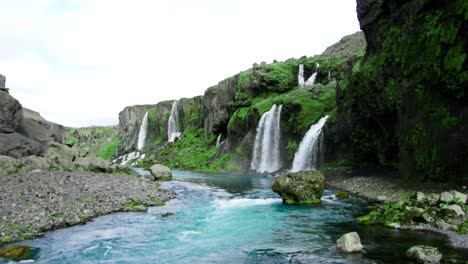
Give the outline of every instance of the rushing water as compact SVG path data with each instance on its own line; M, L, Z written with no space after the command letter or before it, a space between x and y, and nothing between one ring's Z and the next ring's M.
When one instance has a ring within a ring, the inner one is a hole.
M142 122L139 130L137 147L138 151L142 151L145 146L146 138L147 138L148 122L148 112L146 112L142 120Z
M251 170L261 173L267 172L269 173L277 171L281 169L280 140L281 133L280 129L281 125L281 115L282 105L278 106L275 103L270 110L262 115L257 127L253 151L253 155L250 166Z
M299 88L303 88L305 87L304 70L304 65L302 64L299 65L298 78L298 84Z
M314 170L318 167L318 163L323 159L324 151L323 140L323 136L322 129L326 122L329 116L325 116L320 119L317 123L312 125L302 140L300 144L299 148L295 154L291 171L295 172L303 170Z
M174 172L175 181L162 183L163 187L175 193L177 198L168 202L164 207L151 207L147 213L121 213L100 217L85 225L77 226L47 233L44 238L23 242L40 250L34 263L193 263L405 263L404 256L405 249L417 244L437 245L446 257L453 253L445 244L445 240L439 236L407 231L399 231L377 227L364 227L354 224L356 214L360 214L363 210L358 199L352 203L333 200L332 191L326 191L322 204L314 206L301 206L283 205L278 196L270 190L275 177L262 175L207 175L188 172ZM335 251L335 242L342 234L356 230L360 234L365 250L362 254L341 255ZM169 211L174 214L165 218L161 215Z
M315 82L318 72L319 68L319 64L317 62L316 64L316 71L310 76L312 77L309 77L305 83L305 86L312 86L316 83Z
M178 109L178 101L174 101L174 102L171 109L171 113L168 122L168 142L173 142L178 138L179 138L181 134L179 122Z

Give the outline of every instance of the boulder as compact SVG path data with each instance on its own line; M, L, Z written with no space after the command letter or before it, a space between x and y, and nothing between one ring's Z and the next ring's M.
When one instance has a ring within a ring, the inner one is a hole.
M105 173L106 172L110 173L113 171L112 164L112 163L101 158L92 156L87 156L89 157L77 158L75 162L75 163L78 170L97 172L101 172Z
M287 173L281 175L276 178L272 188L274 192L278 193L283 199L283 203L290 204L303 204L320 203L320 198L322 197L324 189L324 177L321 172L315 171L303 171L299 172Z
M20 103L7 92L3 90L0 90L0 133L11 133L15 132L22 120L23 116L21 111L22 107Z
M0 156L0 176L2 175L6 175L13 174L17 172L18 163L16 159L6 156Z
M27 109L27 113L24 108L23 110L24 117L18 128L18 132L27 137L33 139L46 145L48 143L53 141L61 143L63 139L63 136L65 132L65 128L63 126L44 120L33 118L26 118L26 116L30 116L30 114L25 114L32 111Z
M440 263L440 261L442 257L442 255L437 248L429 246L421 245L417 245L419 246L414 246L407 250L406 255L409 258L416 261L418 263L431 264Z
M424 193L422 192L417 192L414 198L415 198L416 201L421 203L425 201L426 199L426 197Z
M337 251L343 252L344 253L348 253L359 252L363 249L363 245L361 243L360 238L357 232L353 232L345 234L337 240L336 245Z
M44 146L40 144L40 143L36 141L26 137L18 133L11 133L7 134L3 133L0 133L0 155L4 155L9 156L14 158L18 158L32 155L41 156L44 154L45 150Z
M442 202L449 203L453 202L454 198L454 196L449 192L442 192L440 195L440 201Z
M440 194L434 193L432 193L428 195L427 194L426 199L429 205L437 205L440 198Z
M32 156L27 156L29 157L20 158L18 161L18 174L25 174L36 170L47 171L49 170L51 166L49 161L45 158L44 157Z
M454 212L457 216L464 216L465 214L461 206L454 204L455 205L450 205L446 207L445 206L445 210L450 210Z
M6 81L6 77L4 75L0 74L0 88L5 88Z
M75 165L74 162L77 156L77 152L73 149L65 145L54 142L51 142L48 146L47 152L45 156L51 164L51 170L60 170L71 171L75 169Z
M458 202L462 204L466 204L467 200L467 195L462 193L455 190L451 190L450 193L451 194L453 195L455 203L456 202Z
M16 260L24 260L31 259L31 247L26 245L10 245L0 250L0 258L4 258Z
M172 173L170 169L170 168L160 164L156 164L152 166L151 167L150 169L151 173L155 179L156 180L172 180Z

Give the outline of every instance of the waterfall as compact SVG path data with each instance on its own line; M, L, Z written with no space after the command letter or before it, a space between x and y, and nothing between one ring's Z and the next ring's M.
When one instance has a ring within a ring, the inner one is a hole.
M323 160L324 151L323 142L323 136L322 129L328 118L328 115L320 119L316 124L312 125L306 134L300 144L299 148L295 154L293 164L291 171L294 172L305 170L316 170L319 161Z
M140 151L144 148L147 136L148 118L148 112L146 112L144 116L141 124L138 136L138 140L137 147L138 151Z
M263 114L258 124L256 131L256 136L253 151L253 156L250 167L254 171L261 173L266 172L273 172L281 169L280 144L280 123L282 106L273 105L269 111Z
M316 70L307 81L306 80L305 86L312 86L316 83L315 82L318 72L319 68L319 64L317 62L316 64Z
M304 88L305 84L304 73L304 65L302 64L299 65L298 80L298 84L299 88Z
M181 134L179 125L178 108L177 110L178 101L175 101L172 106L171 110L171 114L168 121L168 142L173 142L178 138L179 138Z
M216 143L216 147L219 147L221 143L222 138L222 134L220 133L217 138Z
M331 82L332 81L331 72L332 71L328 71L328 81Z

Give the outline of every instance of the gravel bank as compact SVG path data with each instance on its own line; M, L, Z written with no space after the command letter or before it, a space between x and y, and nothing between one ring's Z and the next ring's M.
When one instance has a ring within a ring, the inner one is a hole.
M132 176L78 172L37 172L21 175L12 175L0 176L0 244L28 239L40 236L45 232L59 228L83 223L97 216L119 211L145 210L147 206L158 205L171 198L170 194L158 188L158 184Z

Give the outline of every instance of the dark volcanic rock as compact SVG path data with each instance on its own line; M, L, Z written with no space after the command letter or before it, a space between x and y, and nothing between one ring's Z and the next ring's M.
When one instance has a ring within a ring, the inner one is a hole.
M23 119L18 128L18 132L23 135L27 137L37 141L43 144L46 144L50 142L57 142L61 143L64 135L66 131L63 126L46 120L40 116L40 114L34 111L24 108L23 109Z
M26 156L32 155L43 156L45 149L45 147L39 143L18 133L12 133L8 134L0 133L0 155L10 156L11 157L18 158Z
M21 111L22 107L20 103L7 92L3 90L0 90L0 133L11 133L15 132L22 120L23 116Z

